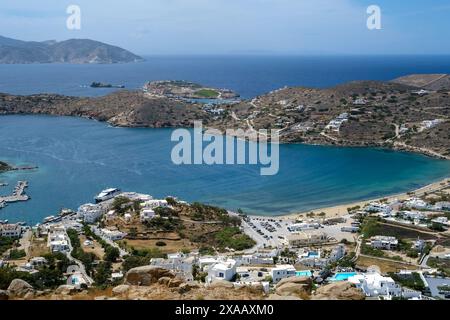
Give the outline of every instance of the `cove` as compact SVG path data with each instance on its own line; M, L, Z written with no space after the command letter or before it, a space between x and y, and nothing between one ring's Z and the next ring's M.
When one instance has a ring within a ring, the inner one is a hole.
M250 214L277 215L297 212L408 191L449 176L450 170L450 161L439 160L420 155L373 148L348 148L286 144L280 146L280 168L278 174L271 176L260 176L260 166L250 165L174 165L171 160L171 150L175 143L170 140L172 129L114 128L105 123L79 118L43 116L0 116L0 160L16 165L35 165L40 168L35 171L20 171L0 174L0 182L8 182L9 186L0 188L0 194L9 194L18 180L26 180L30 183L27 192L31 197L31 201L9 205L0 211L0 219L13 221L40 222L43 217L55 214L62 208L76 209L81 204L93 201L93 196L106 187L117 187L123 190L147 193L157 197L174 196L187 201L197 201L220 206L232 210L239 208Z

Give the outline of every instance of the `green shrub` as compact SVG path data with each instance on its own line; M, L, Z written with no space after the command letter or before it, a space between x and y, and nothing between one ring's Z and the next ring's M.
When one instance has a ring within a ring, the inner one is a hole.
M20 259L26 256L26 254L24 250L11 249L9 253L9 259L16 260Z

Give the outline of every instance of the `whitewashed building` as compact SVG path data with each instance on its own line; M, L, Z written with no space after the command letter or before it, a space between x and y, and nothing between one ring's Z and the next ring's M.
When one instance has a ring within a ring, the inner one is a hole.
M377 297L381 296L385 297L389 299L393 297L400 297L402 294L402 289L400 285L396 284L394 280L389 277L385 277L376 272L369 272L365 274L358 274L354 276L348 278L348 282L353 283L356 287L361 289L367 297Z
M47 244L51 251L54 252L66 252L70 250L69 243L69 239L64 226L60 225L50 225L49 227L49 231L47 240L48 242Z
M402 215L404 219L417 220L422 220L426 218L426 216L422 213L418 211L402 211L401 214Z
M379 249L390 250L395 249L398 245L398 241L395 237L385 236L375 236L370 239L370 245L374 248Z
M158 207L167 207L169 206L167 200L163 199L152 199L145 201L142 203L141 204L142 207L148 209L154 209Z
M280 281L285 278L292 277L296 275L296 270L294 266L292 265L278 265L270 271L273 283L277 283Z
M390 206L387 204L377 202L373 202L366 206L365 211L372 213L380 213L383 215L387 216L391 214L392 210L391 206Z
M420 252L425 248L426 244L426 242L425 241L421 239L418 239L414 241L412 245L412 249L416 250Z
M443 211L450 211L450 202L446 202L447 201L443 202L439 202L435 203L435 204L432 209L434 210Z
M410 198L403 204L407 207L413 209L425 209L429 208L429 207L428 203L421 199L417 198Z
M318 223L296 223L288 226L287 229L291 232L298 232L300 231L317 229L320 227L320 224Z
M104 237L112 241L116 241L124 239L127 235L127 233L122 232L118 230L100 229L95 229L94 232L98 235L102 237Z
M256 254L252 254L254 255L243 255L243 256L239 258L239 264L242 265L259 265L270 264L274 264L274 261L272 257L263 257Z
M444 225L449 225L448 218L446 217L439 217L435 218L431 220L432 222Z
M142 222L151 220L152 219L155 217L155 213L153 209L142 209L140 215L140 219Z
M78 218L82 219L85 222L91 224L95 223L105 212L104 208L101 205L97 204L92 204L88 203L83 205L78 208L77 214Z
M21 226L18 224L0 224L0 236L10 238L18 238L21 236L22 232L22 226Z
M344 257L346 252L344 244L339 244L338 246L334 247L330 254L329 259L328 257L329 262L335 262L343 258Z
M412 299L416 300L422 298L421 292L402 287L398 284L390 277L386 277L382 276L379 272L375 271L371 271L365 274L358 274L349 278L348 277L348 281L353 284L358 288L362 290L367 297L381 297L384 299L390 300L395 297L401 297L407 299Z
M236 261L232 259L227 259L227 260L213 264L208 270L208 274L207 279L209 283L210 283L215 280L222 280L231 281L236 274Z
M196 257L181 253L175 253L173 254L168 254L167 259L159 258L153 258L150 260L150 264L159 267L169 270L173 272L177 275L183 277L187 281L194 281L192 273L193 269L193 265L197 262Z

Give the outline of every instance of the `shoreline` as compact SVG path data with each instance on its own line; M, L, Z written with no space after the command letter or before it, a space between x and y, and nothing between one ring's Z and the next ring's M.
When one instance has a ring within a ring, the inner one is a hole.
M323 212L326 214L323 218L343 217L342 216L348 215L347 207L348 208L359 206L362 207L369 203L386 199L389 201L396 199L401 200L405 200L411 197L418 196L428 193L437 192L450 186L450 176L440 180L410 191L388 195L380 197L337 205L313 209L305 211L286 214L276 216L250 215L248 216L264 219L286 220L290 220L302 218L305 218L307 214L312 212L316 214Z
M375 198L364 200L358 200L341 204L325 206L303 211L275 215L247 214L250 216L263 219L269 219L290 220L298 218L305 218L305 215L312 212L316 214L326 212L324 218L338 217L343 216L348 214L347 208L358 206L362 207L368 203L385 199L391 200L396 199L403 200L415 195L417 196L424 193L436 192L446 187L450 186L450 176L449 176L419 188L399 193L389 194ZM426 152L422 149L415 148L411 149L397 146L363 145L330 144L322 143L293 142L291 141L280 141L279 144L293 145L298 144L326 147L343 148L375 148L395 152L402 152L415 154L436 159L440 159L445 161L449 161L450 157L439 154L435 152L431 154ZM129 126L119 126L112 124L107 121L83 116L46 114L38 114L31 113L27 114L0 114L0 116L39 116L60 118L61 117L66 117L90 120L101 122L113 128L138 128ZM5 173L22 170L34 170L39 168L37 166L21 167L15 167L9 166L10 170L0 171L0 173ZM180 127L153 128L155 127L137 127L144 129L175 129ZM237 140L242 137L234 136ZM227 136L223 132L220 136ZM408 193L414 193L414 195L408 195ZM440 185L445 182L445 186Z

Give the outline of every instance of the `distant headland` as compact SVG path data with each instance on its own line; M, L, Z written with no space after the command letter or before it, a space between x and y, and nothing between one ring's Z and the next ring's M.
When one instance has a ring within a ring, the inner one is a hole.
M119 47L88 39L71 39L59 42L54 40L41 42L31 41L23 41L0 36L0 64L21 64L44 63L63 63L86 64L103 64L124 63L139 62L145 59Z

